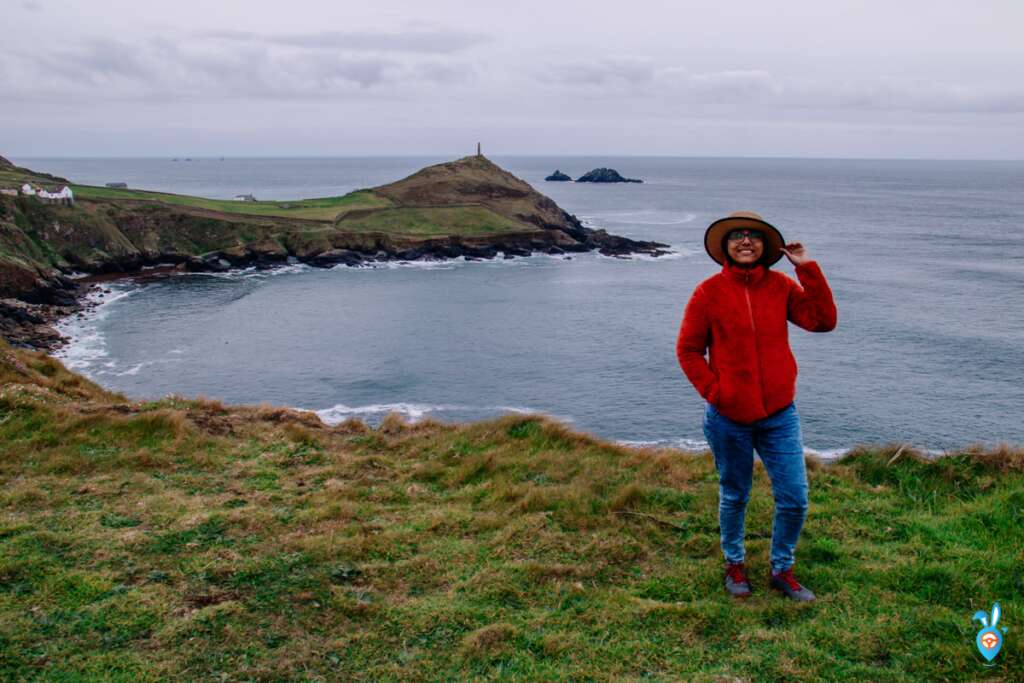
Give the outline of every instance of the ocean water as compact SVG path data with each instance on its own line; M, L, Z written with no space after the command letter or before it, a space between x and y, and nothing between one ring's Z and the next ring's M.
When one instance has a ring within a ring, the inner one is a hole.
M1007 162L568 157L497 157L493 159L590 224L620 235L672 244L671 257L618 259L593 254L477 262L417 263L321 270L296 265L273 271L186 275L144 285L114 284L93 315L64 324L76 341L62 353L67 363L108 387L138 398L200 394L234 403L268 402L316 410L329 422L355 415L373 423L394 409L414 419L471 420L513 411L542 412L599 436L631 443L702 447L702 401L680 371L673 349L685 303L696 284L719 269L702 251L703 232L710 221L736 210L757 210L792 240L801 241L819 262L836 296L840 321L835 331L816 335L791 326L790 337L800 368L797 402L807 447L828 457L859 443L907 442L936 452L974 443L1024 442L1024 162ZM14 162L88 183L123 181L131 186L216 197L245 193L280 199L333 195L394 180L442 158L326 158L320 159L18 159ZM599 185L543 182L556 167L575 177L596 166L611 166L645 184ZM775 268L794 276L785 258Z

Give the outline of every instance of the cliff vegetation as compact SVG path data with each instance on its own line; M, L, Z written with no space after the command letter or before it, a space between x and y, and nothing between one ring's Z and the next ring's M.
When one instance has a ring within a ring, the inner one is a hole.
M264 681L395 680L833 680L918 681L1015 680L1024 663L1024 642L1017 631L1024 604L1024 451L971 449L934 461L897 446L860 448L833 465L809 461L811 508L798 552L797 575L819 594L816 603L796 604L765 591L771 511L770 483L759 463L746 524L755 596L734 603L721 588L716 475L709 454L617 447L538 415L513 415L474 424L407 423L394 414L374 429L355 419L330 428L309 412L172 397L140 404L104 390L42 353L13 349L0 342L0 678L6 680L253 680ZM999 600L1009 632L993 669L984 668L974 645L973 613Z

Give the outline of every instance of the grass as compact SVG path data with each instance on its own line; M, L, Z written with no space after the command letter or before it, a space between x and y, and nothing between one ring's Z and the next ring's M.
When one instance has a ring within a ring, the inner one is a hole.
M267 681L392 680L837 680L1022 680L1024 591L1024 452L968 450L933 463L890 447L862 448L833 465L809 462L810 510L798 550L798 573L820 596L814 604L793 604L765 591L771 515L770 485L759 464L747 519L749 561L754 571L756 595L744 603L730 601L721 588L716 474L708 453L624 448L578 433L542 416L516 415L470 424L406 423L393 414L374 430L355 419L329 429L308 413L262 406L236 407L177 397L134 404L68 371L51 357L0 347L0 645L0 678L7 680L248 680ZM971 614L1001 602L1007 641L991 669L976 652Z
M371 209L386 208L393 205L390 200L365 190L353 192L343 196L289 201L262 201L250 202L210 199L192 196L139 190L108 188L80 185L71 185L77 199L99 201L133 201L152 202L225 213L249 216L264 216L333 222L338 216L355 209Z
M535 227L500 215L483 206L470 205L453 207L402 207L376 211L350 218L343 217L338 224L339 229L366 232L381 232L414 236L430 237L454 234L470 236L539 230Z

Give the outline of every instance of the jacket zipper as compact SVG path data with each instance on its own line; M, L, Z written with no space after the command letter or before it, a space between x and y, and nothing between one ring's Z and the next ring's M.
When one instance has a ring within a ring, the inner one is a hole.
M760 397L763 413L767 413L764 401L765 394L763 380L763 375L760 365L761 356L757 336L756 325L754 319L751 300L749 292L750 272L744 273L744 286L743 288L752 330L754 337L755 351L757 356L755 360L757 369L760 390Z

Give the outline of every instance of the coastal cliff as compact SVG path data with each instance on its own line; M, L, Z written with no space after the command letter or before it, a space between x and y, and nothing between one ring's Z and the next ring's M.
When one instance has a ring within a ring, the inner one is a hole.
M830 465L807 460L811 506L797 553L799 576L817 591L820 607L790 604L755 585L755 594L739 609L722 590L716 473L710 454L624 447L581 433L544 416L515 414L477 423L406 422L393 413L374 429L356 419L328 427L313 413L268 406L237 406L172 396L140 403L104 390L45 354L12 349L0 341L0 624L0 680L298 680L385 680L465 680L483 678L574 680L638 679L733 680L973 680L980 666L970 614L998 599L1011 616L1023 593L1024 451L967 449L932 462L901 446L861 448ZM747 515L749 564L767 573L771 523L770 483L758 465ZM1008 672L1024 658L1022 639L1008 638L1000 658Z
M293 260L320 267L390 260L508 258L536 253L563 254L596 250L606 255L665 254L666 244L633 240L589 228L531 186L479 154L425 168L402 180L338 197L280 202L233 202L146 191L72 185L76 201L70 206L41 203L35 197L0 195L0 336L15 343L49 348L60 341L47 322L74 309L81 288L67 276L73 273L129 273L164 263L183 271L220 271L245 266L272 267ZM0 157L0 188L19 188L23 182L46 188L69 183L63 178L18 167Z

